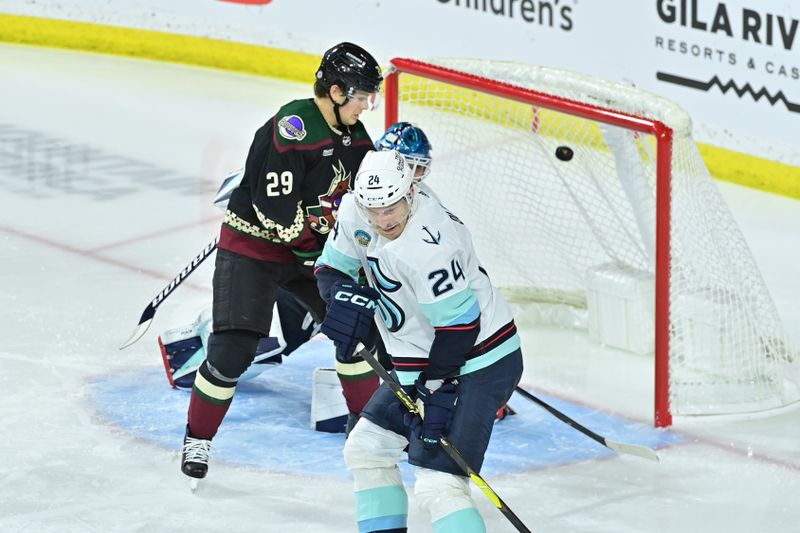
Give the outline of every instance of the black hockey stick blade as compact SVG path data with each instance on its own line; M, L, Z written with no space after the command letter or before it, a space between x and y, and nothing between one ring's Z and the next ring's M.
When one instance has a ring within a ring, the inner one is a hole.
M120 346L121 350L131 345L140 339L146 332L150 326L157 309L170 294L216 249L220 236L216 236L180 273L165 287L161 290L149 304L145 308L135 329L127 341Z
M525 525L483 478L470 467L458 449L442 437L439 442L443 449L449 456L513 525L520 533L532 533ZM422 416L416 404L402 387L375 358L372 353L359 344L356 355L361 356L387 385L403 404L410 413Z
M551 414L563 422L604 446L618 453L633 455L641 457L659 463L660 459L655 450L647 446L618 442L604 437L585 427L576 421L519 386L517 386L515 390L524 397L539 405Z

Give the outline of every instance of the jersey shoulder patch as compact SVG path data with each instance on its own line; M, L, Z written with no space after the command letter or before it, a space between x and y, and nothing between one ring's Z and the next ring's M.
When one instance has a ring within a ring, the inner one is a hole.
M312 98L293 101L281 107L274 117L275 138L279 146L284 147L298 146L311 147L318 147L332 142L329 128Z

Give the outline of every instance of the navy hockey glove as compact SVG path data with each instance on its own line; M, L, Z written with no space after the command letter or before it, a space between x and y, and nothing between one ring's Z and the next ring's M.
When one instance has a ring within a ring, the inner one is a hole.
M434 390L429 389L425 384L431 381L425 381L421 374L415 383L418 400L423 402L424 407L423 420L420 429L416 428L425 448L430 449L435 448L449 425L458 400L457 381L444 382L441 386Z
M362 341L368 336L377 304L380 295L374 288L362 286L350 280L339 280L332 285L330 302L325 319L321 326L321 331L335 343L337 360L344 363L350 362L358 343Z

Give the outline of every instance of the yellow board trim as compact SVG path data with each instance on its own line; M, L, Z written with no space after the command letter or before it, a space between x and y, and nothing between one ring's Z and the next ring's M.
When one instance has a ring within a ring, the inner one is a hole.
M710 173L717 179L793 198L800 199L800 167L790 165L741 153L710 145L698 143L698 148Z
M149 59L215 68L230 71L275 77L295 81L313 83L315 73L320 61L320 56L254 45L156 31L117 27L81 22L12 15L0 14L0 41L20 44L46 46Z
M224 70L311 83L320 59L320 56L260 46L164 32L118 27L89 23L16 15L0 14L0 42L54 47L209 67ZM800 167L785 164L705 144L697 144L711 175L718 179L777 194L800 199Z

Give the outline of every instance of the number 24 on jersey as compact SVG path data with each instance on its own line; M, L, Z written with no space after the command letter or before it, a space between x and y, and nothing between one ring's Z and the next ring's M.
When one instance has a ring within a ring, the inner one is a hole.
M446 269L440 269L432 271L427 278L433 282L432 289L434 296L437 297L453 289L454 285L450 281L451 271L452 273L452 278L454 282L465 278L462 268L457 259L452 259L450 266L450 272Z

